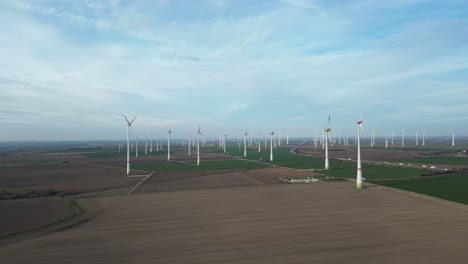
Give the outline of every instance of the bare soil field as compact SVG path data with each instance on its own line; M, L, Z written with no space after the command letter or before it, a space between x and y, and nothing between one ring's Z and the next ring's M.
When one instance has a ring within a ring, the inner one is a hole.
M301 185L274 185L262 187L229 188L101 198L95 199L105 210L95 219L71 229L0 248L1 263L149 263L291 263L410 263L468 263L468 240L467 207L386 188L353 189L350 182Z
M0 211L2 215L0 218L0 237L12 234L26 231L38 228L52 224L75 215L75 211L71 208L60 199L36 199L34 200L24 200L0 201Z
M130 157L131 163L145 162L152 161L167 161L167 152L166 155L139 155L138 157L132 156ZM89 159L89 161L94 163L115 164L126 164L126 155L125 157L109 158ZM236 158L231 156L220 154L200 153L200 160L232 160ZM190 162L188 161L196 162L197 157L195 152L190 156L185 153L179 153L175 154L171 154L171 161L185 161Z
M73 193L80 193L119 188L129 187L135 184L136 179L126 177L126 169L92 164L85 162L73 162L69 163L65 163L30 165L20 165L16 166L0 167L0 182L2 187L8 190L21 191L32 190L45 191L53 189L58 192ZM141 172L135 171L132 173L137 173L148 174L145 172Z
M385 151L387 150L373 150L361 149L361 156L363 160L374 161L386 161L398 159L408 159L415 158L420 156L418 152L403 151L397 150ZM345 149L341 148L335 151L332 146L329 152L329 157L332 158L346 159L350 158L355 160L357 156L356 148L349 148ZM318 146L316 150L313 145L304 145L299 148L295 152L317 157L324 157L324 152Z
M198 171L176 172L165 172L152 175L149 179L139 186L135 193L160 192L164 192L188 190L195 190L217 188L239 187L250 186L260 186L276 184L281 184L277 177L297 177L314 176L311 173L276 167L278 168L272 168L232 171L233 170L215 171Z

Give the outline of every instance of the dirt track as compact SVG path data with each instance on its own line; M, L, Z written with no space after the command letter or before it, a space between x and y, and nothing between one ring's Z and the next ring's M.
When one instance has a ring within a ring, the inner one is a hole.
M224 263L412 263L468 263L468 223L468 209L464 206L455 206L450 203L437 201L382 188L354 189L351 182L302 185L276 185L270 186L159 193L121 197L108 197L95 199L105 210L94 220L72 229L0 248L1 263Z

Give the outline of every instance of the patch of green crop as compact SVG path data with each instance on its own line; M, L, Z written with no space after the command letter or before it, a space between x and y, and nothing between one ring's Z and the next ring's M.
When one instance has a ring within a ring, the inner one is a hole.
M408 159L399 160L399 162L409 163L426 164L435 164L456 165L464 165L468 166L468 157L443 156L434 156L430 157L422 157L418 158Z
M394 167L388 166L378 165L362 164L362 174L366 181L374 180L393 179L404 179L417 178L421 175L430 173L429 170L413 168ZM324 171L326 176L331 176L349 179L353 179L356 178L357 167L355 162L351 162L331 160L330 163L330 170Z
M468 204L468 187L468 175L457 173L440 176L435 176L422 179L387 180L383 181L378 181L372 182L376 184L390 187L423 194L459 203Z

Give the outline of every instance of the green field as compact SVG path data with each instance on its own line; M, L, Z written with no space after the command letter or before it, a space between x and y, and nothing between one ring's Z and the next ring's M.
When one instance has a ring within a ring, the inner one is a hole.
M411 168L407 168L373 165L363 164L363 177L367 180L398 179L406 179L419 177L420 175L430 173L430 170ZM298 155L290 153L287 149L274 149L274 161L270 163L273 164L298 169L314 169L323 170L324 166L324 159L320 158ZM356 163L354 162L330 160L330 170L324 172L326 176L331 176L348 179L354 179L356 176ZM264 151L260 152L252 150L249 150L247 154L247 159L254 160L259 160L261 156L263 160L264 160L269 158L269 151ZM235 150L230 150L225 154L236 156L243 156L243 150L233 149Z
M109 158L122 157L126 157L126 151L122 151L121 154L115 151L111 152L103 152L85 153L81 154L89 158ZM156 155L167 155L167 150L165 151L161 151L157 152L153 150L153 152L152 153L148 152L147 156L151 155L153 156ZM139 156L146 156L143 149L143 151L139 151ZM131 152L130 153L130 157L133 158L135 157L135 151ZM171 151L171 155L175 153Z
M397 180L377 181L374 183L381 185L404 190L410 191L427 195L459 203L468 204L468 187L468 175L456 173L440 176L435 176L425 179L413 179Z
M201 161L200 166L197 166L196 163L188 162L169 161L151 162L137 163L131 165L133 169L136 169L148 171L158 171L162 172L175 171L212 170L228 170L251 169L255 169L269 167L269 165L261 163L239 160L217 160L213 161Z
M463 165L468 166L468 157L443 156L434 156L432 157L425 157L409 159L399 160L399 162L409 163L426 164L435 164L456 165Z
M421 175L431 173L431 171L423 169L383 166L377 165L362 164L362 173L364 178L368 181L376 180L393 179L404 179L419 178ZM330 162L330 171L325 171L325 175L330 176L338 177L348 179L355 179L357 168L355 162L340 161L332 160Z

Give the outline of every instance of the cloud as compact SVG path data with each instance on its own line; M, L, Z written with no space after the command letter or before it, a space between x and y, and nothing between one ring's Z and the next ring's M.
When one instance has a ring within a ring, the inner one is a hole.
M383 3L374 1L355 1L348 3L321 1L284 0L278 2L208 1L182 4L176 1L140 1L131 3L115 1L74 1L60 2L12 1L1 4L0 22L11 26L0 29L0 71L0 115L7 119L12 130L20 125L61 124L65 127L82 128L86 136L96 132L96 138L119 137L121 123L117 117L120 112L140 113L138 132L147 134L153 129L173 126L174 131L182 131L201 122L209 135L210 131L229 130L237 131L240 126L248 126L253 130L271 129L275 126L297 127L296 134L305 134L316 128L329 112L336 118L335 131L354 134L354 127L347 123L364 111L370 125L390 129L396 124L387 122L401 117L408 122L413 118L422 120L430 110L426 105L432 105L442 117L460 118L468 113L468 107L459 103L466 93L468 46L468 21L461 11L459 2L436 4L432 1L395 1ZM441 91L445 91L443 101L438 97ZM404 10L418 11L414 16ZM55 135L66 139L66 133ZM452 108L452 101L460 105Z

